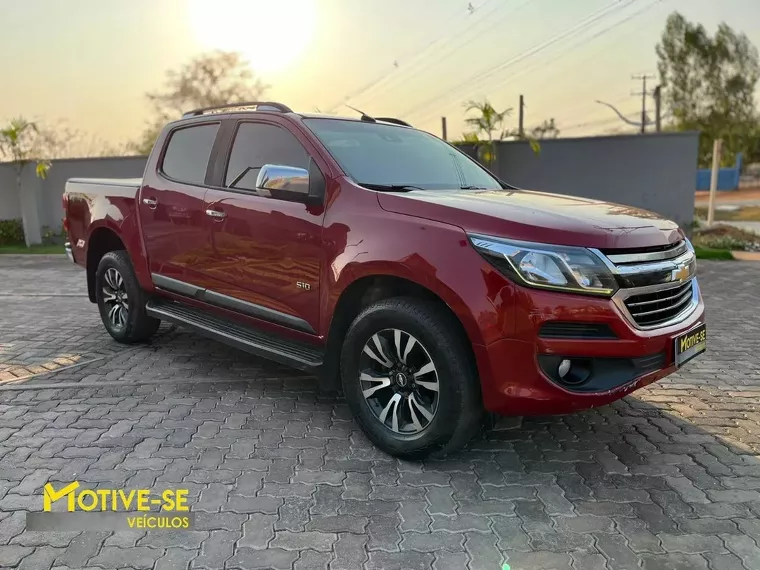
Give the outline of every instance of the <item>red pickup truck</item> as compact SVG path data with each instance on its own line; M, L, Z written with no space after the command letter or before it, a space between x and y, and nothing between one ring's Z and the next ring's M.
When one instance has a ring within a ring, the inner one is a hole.
M278 103L253 103L192 111L164 128L148 160L143 180L69 179L63 199L71 260L85 267L90 300L98 305L105 328L117 341L129 343L148 339L165 320L247 351L318 375L323 389L342 389L358 424L378 447L393 455L411 458L445 454L466 443L482 424L484 411L517 415L561 413L607 404L667 375L706 348L704 306L697 280L694 249L678 225L649 212L594 200L520 190L504 182L454 147L397 119L363 116L358 119L299 114Z

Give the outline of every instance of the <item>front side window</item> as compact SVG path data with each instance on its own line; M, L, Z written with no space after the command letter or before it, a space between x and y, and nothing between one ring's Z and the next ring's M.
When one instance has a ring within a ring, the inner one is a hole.
M394 186L410 186L425 190L470 188L501 189L501 184L481 166L465 155L434 136L418 130L385 124L334 119L313 118L303 121L321 141L348 175L361 185Z
M296 167L305 169L309 169L309 157L306 151L293 134L285 129L273 125L261 123L241 123L235 136L225 178L225 187L255 191L257 178L261 167L267 164Z
M219 123L180 128L172 133L163 159L162 170L165 175L177 181L202 185L205 180L206 172L211 152L219 127Z

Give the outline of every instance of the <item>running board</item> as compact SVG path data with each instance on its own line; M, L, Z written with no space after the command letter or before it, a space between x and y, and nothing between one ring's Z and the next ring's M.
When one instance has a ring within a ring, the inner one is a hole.
M205 336L255 355L304 371L314 372L323 364L323 351L304 344L292 342L231 321L215 317L207 312L177 303L151 299L146 305L146 311L149 316L173 323L190 329Z

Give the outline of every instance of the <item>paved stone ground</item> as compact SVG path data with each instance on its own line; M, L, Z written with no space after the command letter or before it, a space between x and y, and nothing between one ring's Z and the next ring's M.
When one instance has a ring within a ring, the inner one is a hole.
M577 569L758 570L760 557L760 263L701 263L701 282L708 303L709 353L672 377L611 406L565 417L507 418L454 458L420 464L394 460L376 451L358 430L342 401L318 397L308 377L166 326L149 346L123 347L110 341L85 293L83 273L61 258L0 256L0 363L8 370L41 366L65 357L74 362L32 377L15 374L0 383L0 566L35 570L88 568L207 569L500 569L506 559L513 570ZM92 488L188 488L198 524L193 532L46 533L25 531L25 512L42 510L41 488L47 481L68 482L75 479Z

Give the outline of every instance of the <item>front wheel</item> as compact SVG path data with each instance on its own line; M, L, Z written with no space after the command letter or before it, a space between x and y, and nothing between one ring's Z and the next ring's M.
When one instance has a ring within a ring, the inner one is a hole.
M355 418L370 440L382 450L394 456L417 459L432 455L445 455L467 442L479 427L482 414L479 383L466 342L453 318L440 307L424 300L408 298L394 298L380 301L366 308L355 320L347 332L341 356L341 371L344 393Z
M95 277L96 299L104 326L112 337L119 342L132 343L146 340L155 333L160 324L160 320L148 316L145 310L146 295L140 286L126 251L112 251L104 255L99 262Z

